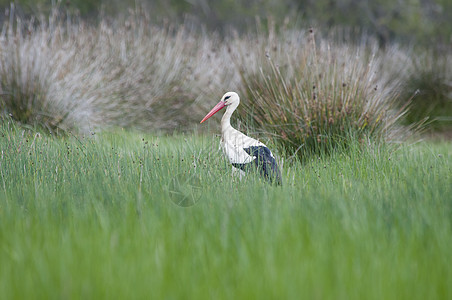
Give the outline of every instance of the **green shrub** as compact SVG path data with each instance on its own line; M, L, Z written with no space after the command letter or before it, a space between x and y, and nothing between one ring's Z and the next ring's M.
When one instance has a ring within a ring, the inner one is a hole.
M403 92L400 98L400 104L403 105L408 101L412 102L408 113L405 119L407 123L415 123L425 118L430 129L437 129L452 125L452 55L449 53L439 53L432 51L424 51L420 53L413 53L410 57L409 69L405 76L404 81Z

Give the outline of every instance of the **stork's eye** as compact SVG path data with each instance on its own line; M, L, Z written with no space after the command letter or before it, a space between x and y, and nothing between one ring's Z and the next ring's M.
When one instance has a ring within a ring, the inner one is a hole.
M226 96L224 100L226 100L230 98L232 96L227 96L227 98Z

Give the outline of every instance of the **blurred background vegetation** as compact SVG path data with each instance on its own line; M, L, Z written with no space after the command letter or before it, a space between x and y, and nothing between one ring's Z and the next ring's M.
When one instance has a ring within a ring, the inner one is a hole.
M0 0L2 34L0 44L0 110L2 115L10 115L24 124L44 123L45 127L65 130L87 124L91 126L167 130L190 128L221 95L225 90L236 89L246 99L272 100L265 107L275 103L288 106L321 99L306 94L314 81L327 88L326 77L310 77L313 64L305 64L311 59L325 68L338 85L324 89L325 118L317 120L305 115L309 122L298 121L299 114L294 115L293 124L287 124L288 111L269 120L265 111L259 116L254 107L243 105L242 119L251 111L256 119L252 123L253 129L274 134L274 128L265 128L265 124L295 127L279 134L283 137L301 135L300 140L306 141L304 128L316 129L308 137L315 145L324 136L330 136L333 127L343 132L342 122L332 122L328 114L331 99L340 103L345 100L336 95L345 94L354 101L373 101L380 104L372 124L373 115L365 105L358 112L350 127L383 132L388 128L379 125L382 121L380 109L389 110L384 103L398 103L398 114L390 114L393 120L403 119L405 125L426 124L429 130L452 135L452 1L448 0L337 0L216 0L15 0ZM324 40L326 51L309 42L312 27L317 41ZM340 81L351 70L360 70L369 76L361 76L358 71L350 74L352 84ZM349 57L341 66L336 63L336 57ZM281 98L267 96L281 91L288 95ZM373 73L366 73L371 61L376 61ZM268 68L269 57L276 62L274 69ZM378 96L368 96L370 91L378 88ZM281 80L266 81L267 76L275 76ZM357 91L366 96L359 98L350 93ZM378 78L384 84L368 85ZM293 86L300 88L296 96L292 90ZM297 147L300 141L289 141ZM316 121L324 123L321 129ZM365 53L375 56L365 58ZM337 66L330 71L327 66ZM90 122L80 121L86 117Z
M327 30L333 27L351 28L361 30L367 34L376 35L383 46L392 41L428 46L434 45L443 47L452 41L452 0L378 0L374 1L364 0L259 0L219 0L215 1L199 0L49 0L15 0L16 9L24 15L34 15L45 12L50 12L52 6L60 5L62 9L79 14L82 18L97 21L99 13L114 18L120 18L126 16L129 9L138 6L145 8L151 19L157 23L164 21L171 22L179 22L188 18L203 25L208 29L223 32L230 28L243 31L255 25L255 17L265 18L270 17L278 24L283 24L284 20L292 20L291 24L306 25ZM0 8L7 9L12 0L0 0Z

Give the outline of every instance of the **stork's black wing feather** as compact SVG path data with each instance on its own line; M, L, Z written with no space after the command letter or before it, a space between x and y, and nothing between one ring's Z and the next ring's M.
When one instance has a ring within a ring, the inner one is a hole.
M281 184L281 174L276 161L271 152L267 147L263 146L252 146L243 149L244 151L255 158L252 162L245 164L233 163L232 165L237 168L243 171L248 171L253 169L257 169L262 176L268 180L277 184Z

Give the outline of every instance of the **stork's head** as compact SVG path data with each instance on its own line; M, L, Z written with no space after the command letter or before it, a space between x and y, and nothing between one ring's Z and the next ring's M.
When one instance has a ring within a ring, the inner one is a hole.
M208 119L216 113L225 107L236 110L235 109L239 104L240 103L240 99L237 93L233 92L228 92L223 95L223 96L220 101L203 119L200 123L202 123Z

